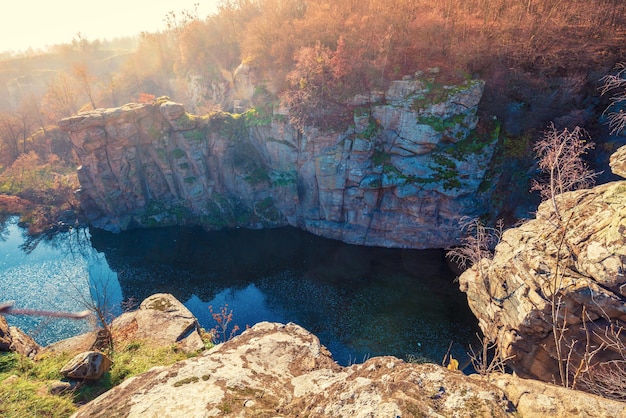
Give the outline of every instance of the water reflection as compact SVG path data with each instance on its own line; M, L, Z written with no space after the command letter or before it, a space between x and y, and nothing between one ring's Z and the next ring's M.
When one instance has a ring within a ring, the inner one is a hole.
M84 302L92 301L92 296L103 302L103 296L111 306L119 306L122 294L116 274L109 267L103 254L96 251L92 248L88 231L84 229L33 239L27 236L17 224L17 218L12 217L3 224L2 240L0 240L0 300L15 300L15 307L25 309L67 311L85 310ZM10 325L18 326L34 338L39 344L44 345L90 330L93 326L86 321L29 316L6 315Z
M205 328L211 328L215 325L208 310L209 304L216 310L227 303L234 313L234 321L241 329L261 321L295 322L315 333L330 350L338 363L345 364L375 355L416 356L440 363L451 341L455 341L454 354L462 358L475 331L475 323L463 296L453 282L454 274L446 267L443 251L415 251L354 246L320 238L292 228L257 231L239 230L207 233L195 228L164 228L156 230L131 231L120 234L93 231L92 242L94 247L105 254L111 268L116 271L125 297L133 296L140 300L157 291L172 293L194 313Z
M261 321L294 322L316 334L341 365L378 355L413 356L440 363L451 341L455 341L453 355L462 359L477 326L446 264L443 251L415 251L354 246L320 238L293 228L255 231L237 230L208 233L196 228L168 228L130 231L119 234L83 229L32 240L23 234L13 218L0 231L0 300L15 300L18 308L75 311L84 309L79 300L104 296L114 306L131 297L141 300L154 293L163 292L171 293L185 304L208 330L215 325L208 308L210 304L216 311L227 304L234 314L234 322L242 329ZM89 330L87 322L30 317L7 316L9 322L32 334L41 345Z

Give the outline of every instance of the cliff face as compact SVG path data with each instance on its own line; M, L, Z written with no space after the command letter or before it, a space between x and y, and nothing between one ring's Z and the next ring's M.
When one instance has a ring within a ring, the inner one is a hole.
M395 81L383 96L355 99L360 106L355 110L353 127L344 133L322 132L312 129L300 134L287 122L287 110L249 111L241 115L218 113L200 117L186 113L182 105L165 100L158 100L151 104L130 104L116 109L100 109L62 120L59 126L69 133L76 153L82 165L79 170L81 204L92 224L114 232L130 228L187 223L200 224L207 228L297 226L319 235L355 244L418 248L441 248L455 243L459 235L458 220L464 216L477 216L485 212L487 203L479 190L495 148L495 138L479 138L474 132L477 121L476 112L483 88L482 81L469 81L457 86L442 86L420 80Z
M566 193L556 198L563 218L567 221L564 231L559 228L554 210L549 201L541 204L534 219L504 233L491 262L483 261L484 278L475 267L463 273L460 278L461 290L467 293L469 304L486 336L497 342L503 354L512 357L511 364L520 375L548 381L559 380L558 358L552 323L556 323L562 347L561 352L572 375L577 371L586 372L585 363L588 359L590 364L617 361L618 367L623 367L626 335L618 329L626 320L626 278L623 273L626 259L626 181L616 181L585 190ZM621 148L611 159L611 165L615 174L626 175L626 148ZM556 319L553 314L553 306L558 307Z

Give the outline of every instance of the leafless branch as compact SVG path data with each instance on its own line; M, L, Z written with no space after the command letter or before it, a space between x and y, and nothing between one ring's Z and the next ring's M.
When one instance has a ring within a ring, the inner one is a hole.
M609 94L614 94L609 98L610 102L604 113L607 117L611 134L617 134L623 131L626 127L626 113L622 108L626 102L626 63L619 63L616 67L616 73L604 76L601 80L604 83L600 89L602 95ZM617 109L611 111L608 109Z
M595 172L588 167L582 157L589 150L594 148L595 144L591 142L588 133L580 127L575 127L571 132L567 128L559 132L552 123L543 136L535 145L534 150L538 159L538 165L544 177L533 181L532 190L539 191L543 200L551 200L559 221L561 221L561 213L556 201L556 196L569 191L590 187L595 183L595 179L599 173Z

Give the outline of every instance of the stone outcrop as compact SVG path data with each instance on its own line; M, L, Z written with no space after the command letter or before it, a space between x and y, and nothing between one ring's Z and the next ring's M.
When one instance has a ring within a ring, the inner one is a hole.
M178 224L199 224L207 228L296 226L319 235L355 244L415 248L441 248L455 243L459 236L459 219L464 216L478 216L487 211L487 199L478 191L488 188L484 178L496 144L491 135L475 135L477 106L483 91L483 81L471 80L456 86L443 86L431 80L409 79L393 82L387 93L359 99L354 112L354 126L342 133L324 132L313 129L298 133L288 122L288 109L255 108L243 114L215 113L200 117L187 114L182 105L161 98L150 104L130 104L116 109L99 109L62 120L59 127L68 132L81 165L79 172L81 205L92 225L112 231L119 231L131 228Z
M338 366L316 337L295 324L259 323L232 340L215 347L204 355L179 362L169 367L157 367L126 381L79 409L73 417L159 417L262 416L285 417L303 416L314 417L384 417L435 416L457 417L476 416L502 417L507 416L549 416L553 417L622 416L626 413L625 404L537 382L526 382L511 376L495 376L491 383L482 377L472 378L433 364L409 364L393 357L378 357L361 364L344 367Z
M0 314L0 351L9 351L11 343L11 338L8 324L5 317Z
M501 388L505 393L507 398L513 405L521 417L605 417L621 417L626 416L626 404L612 401L601 397L589 395L585 393L531 379L523 379L510 374L496 373L489 377L489 382Z
M177 345L180 349L187 353L194 353L204 349L204 343L200 334L200 327L196 318L186 307L171 294L154 294L145 299L136 310L124 313L114 319L110 326L115 349L122 349L127 343L140 341L156 347ZM48 353L59 354L65 352L75 354L92 350L99 345L97 330L56 342L43 348L40 352L43 356Z
M18 353L30 358L34 358L41 349L41 347L29 336L19 328L13 326L9 326L4 316L0 315L0 352L5 352L9 351Z
M60 354L64 352L75 354L82 352L89 351L98 345L98 331L92 331L55 342L43 348L39 354L43 356L47 355L49 353L56 354Z
M111 325L111 331L113 336L114 344L120 347L129 342L144 341L156 346L169 346L176 343L184 352L191 353L204 349L204 343L199 332L200 328L194 315L180 302L170 294L154 294L143 301L137 310L125 313L114 319Z
M41 348L34 340L33 338L28 335L18 327L11 326L9 328L11 339L10 351L16 352L24 355L31 358L35 357Z
M511 357L510 364L520 375L558 382L560 378L553 324L563 331L557 331L562 343L561 354L570 360L568 364L570 375L580 369L582 358L600 348L591 359L592 364L618 360L617 367L624 368L626 358L619 351L626 347L626 334L617 332L626 320L626 279L624 268L626 261L626 181L616 181L585 190L570 192L556 197L564 227L560 228L551 202L541 204L534 219L504 233L492 261L482 260L483 277L475 266L460 276L461 290L467 293L469 304L486 336L497 342L503 354ZM623 167L626 148L622 148L611 160L611 167ZM558 307L557 318L553 321L553 307ZM617 327L611 332L611 323Z
M69 379L86 380L99 380L111 367L113 363L111 359L103 353L94 351L89 351L87 352L81 353L72 358L68 363L63 366L59 372L61 375Z

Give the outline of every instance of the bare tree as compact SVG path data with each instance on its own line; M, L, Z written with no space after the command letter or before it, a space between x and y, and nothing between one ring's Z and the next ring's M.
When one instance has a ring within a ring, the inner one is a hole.
M96 109L96 104L94 98L94 92L92 86L95 82L95 77L91 75L88 68L86 64L75 64L72 69L73 75L78 81L90 103L92 109Z
M0 113L0 164L8 166L12 164L17 159L20 154L20 148L19 146L21 129L19 121L13 113Z
M542 200L551 200L559 223L562 223L561 213L557 204L556 196L569 191L589 187L593 185L598 174L589 168L582 157L589 150L594 148L595 143L588 141L589 137L585 130L577 126L571 132L566 128L559 132L552 123L549 128L535 145L534 150L538 159L539 168L543 175L540 179L533 181L532 189L540 192Z
M610 103L604 113L606 114L611 134L617 134L623 131L626 127L626 113L623 108L626 106L626 63L621 63L616 66L616 74L604 76L601 80L603 83L601 90L602 95L609 94L613 94L610 98Z
M483 278L487 275L482 269L480 261L483 259L491 260L492 256L492 250L495 246L500 241L503 229L503 224L502 220L498 220L495 227L487 227L478 218L470 219L461 219L461 228L464 235L461 239L462 244L457 247L449 248L446 255L462 269L472 266L476 266L480 277Z
M97 338L92 348L100 350L104 350L113 351L114 347L111 323L115 316L115 311L120 309L115 302L115 284L116 278L108 273L104 264L97 263L95 267L89 269L90 271L82 277L74 277L64 272L67 281L68 289L76 302L84 308L93 314L96 323L99 328L97 334Z
M554 267L550 284L550 304L551 308L549 321L551 325L555 348L555 355L559 370L559 375L562 386L571 387L576 382L570 380L571 368L571 356L578 341L567 340L568 325L564 317L560 323L562 312L565 308L562 294L565 271L563 263L569 260L573 251L567 239L566 233L573 214L567 219L563 219L560 205L567 204L561 199L557 200L557 196L566 192L592 186L598 173L591 170L582 158L594 146L585 130L577 126L571 131L566 128L559 132L552 123L543 136L534 146L539 168L543 175L540 179L533 181L532 189L540 192L543 201L550 200L556 216L556 232L554 244L556 248ZM588 352L582 358L590 358ZM584 363L580 363L579 368L583 367Z
M47 90L42 100L44 109L46 110L48 122L55 122L62 118L70 116L78 112L80 96L80 88L77 84L76 80L64 72L60 72L48 83Z
M449 259L457 264L460 268L464 269L474 265L479 279L483 282L485 289L490 289L488 275L484 269L493 258L493 249L501 240L503 229L502 219L497 221L495 227L487 227L478 218L472 219L462 219L461 225L464 235L461 239L462 244L457 247L449 248L446 255ZM497 338L491 339L486 335L496 335L490 331L477 336L479 343L478 350L470 345L468 354L476 372L483 375L488 375L496 371L503 371L506 363L511 357L504 356ZM489 326L494 327L495 322Z

